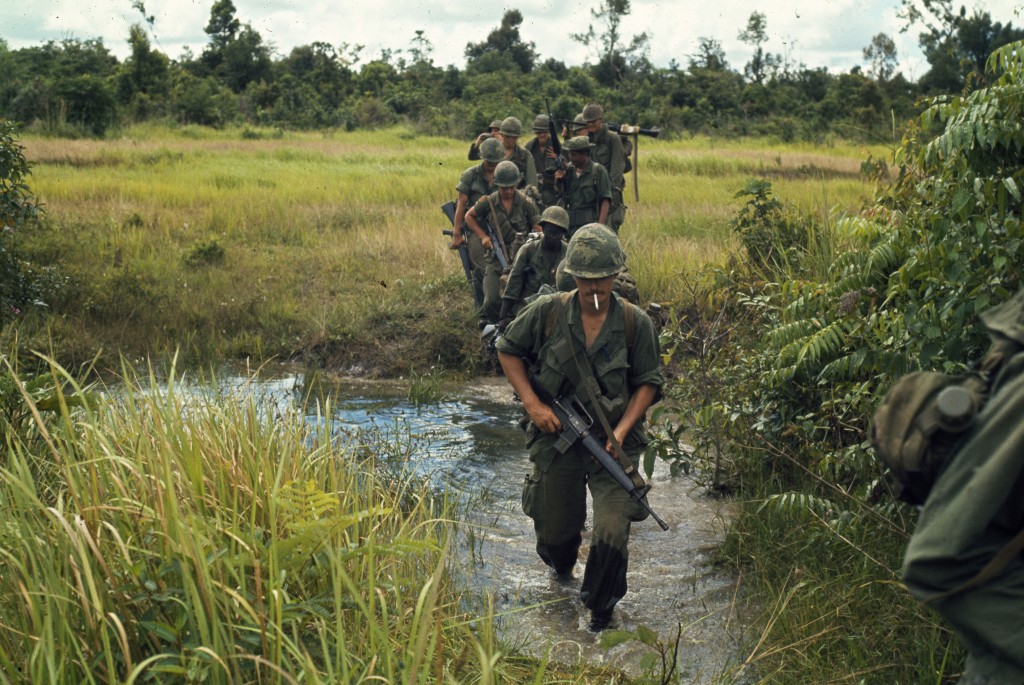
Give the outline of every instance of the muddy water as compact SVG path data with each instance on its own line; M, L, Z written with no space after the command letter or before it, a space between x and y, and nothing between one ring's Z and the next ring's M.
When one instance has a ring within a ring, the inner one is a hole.
M412 407L400 385L347 382L333 399L335 422L342 431L370 429L410 443L413 468L469 503L467 517L459 532L459 566L474 591L474 604L481 606L492 596L499 634L505 644L523 652L571 665L583 660L593 664L608 664L635 676L644 672L640 660L653 650L633 640L606 651L587 627L589 613L580 606L578 591L589 541L587 530L573 581L558 581L535 554L532 522L519 510L520 485L530 467L517 421L520 411L504 379L486 379L439 403ZM732 678L719 679L735 662L742 630L735 608L737 580L712 568L709 561L728 515L727 505L705 496L689 478L671 478L665 465L657 464L649 503L671 528L665 533L651 519L633 525L630 543L629 592L615 609L612 628L634 630L643 625L672 643L680 630L677 675L673 683L731 683ZM302 379L295 377L261 383L256 391L281 402L294 402Z

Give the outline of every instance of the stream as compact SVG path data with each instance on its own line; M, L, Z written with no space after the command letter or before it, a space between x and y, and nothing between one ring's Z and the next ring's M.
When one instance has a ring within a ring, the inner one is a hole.
M604 650L598 636L588 630L589 613L577 598L590 537L587 529L573 580L560 582L535 554L532 522L520 510L520 490L524 476L530 469L522 433L517 424L521 410L504 378L484 378L437 402L417 406L409 401L407 387L394 382L344 381L331 400L335 425L343 431L374 430L410 443L415 456L411 467L438 487L453 489L469 506L459 533L458 564L482 611L488 596L493 598L497 632L506 648L568 665L580 662L613 666L633 676L644 673L643 658L655 651L635 639ZM611 628L634 631L641 625L657 633L660 640L673 644L679 631L676 674L672 682L701 684L737 682L723 676L736 662L745 628L737 612L738 579L716 569L710 562L729 515L729 503L706 496L689 477L671 477L667 464L657 463L648 502L671 528L664 533L652 519L632 525L628 593L615 609ZM219 391L248 392L282 405L299 402L302 377L290 376L268 380L237 377L219 380ZM660 657L653 673L661 674Z

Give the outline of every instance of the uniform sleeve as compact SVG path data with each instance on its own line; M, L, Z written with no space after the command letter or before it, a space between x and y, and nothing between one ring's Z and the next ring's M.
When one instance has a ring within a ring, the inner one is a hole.
M611 182L607 170L602 166L595 163L595 168L598 194L598 198L611 200L612 198Z
M456 187L457 192L469 196L471 193L474 169L476 167L470 167L463 172Z
M485 195L476 202L473 208L475 211L477 220L481 223L486 220L490 213L490 204L488 200L488 196Z
M631 391L645 384L654 385L657 389L655 401L660 400L665 380L661 365L661 357L657 334L652 322L645 312L634 306L634 340L631 350L629 384ZM627 306L633 306L623 300L623 304Z

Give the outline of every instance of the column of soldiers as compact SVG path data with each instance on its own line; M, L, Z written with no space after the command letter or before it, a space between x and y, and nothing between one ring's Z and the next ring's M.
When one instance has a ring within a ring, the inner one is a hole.
M556 289L559 267L565 256L566 243L584 224L599 223L618 233L624 221L626 208L623 202L626 162L621 139L604 124L602 106L591 102L564 128L561 154L556 154L550 134L551 123L547 114L535 117L532 127L534 137L523 147L518 144L523 128L519 119L511 116L494 122L472 142L468 157L481 162L465 170L459 181L451 248L468 247L474 303L478 309L480 329L503 331L518 311L544 287ZM635 282L625 273L618 291L636 300ZM564 278L564 284L571 289L571 279Z

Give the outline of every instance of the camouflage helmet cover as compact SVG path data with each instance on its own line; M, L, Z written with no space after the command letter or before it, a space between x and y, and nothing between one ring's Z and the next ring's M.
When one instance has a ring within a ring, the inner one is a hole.
M563 208L557 205L553 205L546 208L543 212L540 218L540 223L548 223L561 228L567 231L570 224L570 220L568 212Z
M592 144L587 136L575 136L567 141L564 148L568 151L590 152Z
M613 276L621 272L625 265L625 256L618 238L614 232L603 224L591 223L583 226L575 232L569 242L566 253L564 272L573 277L585 279L599 279Z
M492 137L483 141L480 146L480 156L485 161L493 163L497 163L503 160L505 155L504 150L504 145L496 138Z
M532 130L535 132L543 132L549 130L550 119L547 115L541 114L534 119L532 126Z
M504 160L497 164L494 174L494 184L500 187L509 187L516 186L519 182L521 176L518 167L512 161Z
M587 129L587 124L584 119L582 114L577 114L574 118L571 127L574 131L576 130Z
M490 122L487 129L492 129L500 131L501 125L503 121L496 119Z
M603 118L603 110L601 106L595 103L589 103L584 108L581 114L584 121L588 123Z
M501 122L500 131L503 135L514 136L518 137L522 135L522 125L519 119L513 116L509 116Z

